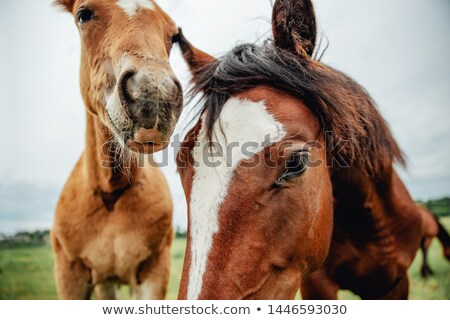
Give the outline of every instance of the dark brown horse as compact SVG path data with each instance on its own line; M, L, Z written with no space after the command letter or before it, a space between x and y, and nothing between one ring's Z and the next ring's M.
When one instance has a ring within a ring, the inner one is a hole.
M419 206L419 209L422 215L423 225L423 233L421 243L421 249L423 257L422 265L421 270L421 277L426 278L433 274L433 272L428 263L427 256L429 247L436 236L443 246L443 254L446 259L450 261L450 236L444 227L436 216L432 212L427 209L423 207Z
M219 60L195 48L181 34L179 39L184 56L193 74L193 94L203 94L201 118L187 136L178 157L178 164L189 207L188 244L179 295L180 299L293 299L300 286L304 298L336 298L338 288L349 289L364 298L395 299L408 298L408 270L420 244L422 219L415 204L393 168L395 162L404 163L402 154L383 119L366 91L350 78L312 58L316 41L316 24L312 2L307 0L278 0L274 5L272 22L274 39L260 46L248 44L239 46Z

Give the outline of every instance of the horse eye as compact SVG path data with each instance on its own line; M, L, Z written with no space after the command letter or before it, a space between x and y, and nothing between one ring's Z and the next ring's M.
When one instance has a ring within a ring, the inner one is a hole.
M300 176L307 170L309 162L309 151L298 151L293 153L292 157L286 163L286 168L282 175L278 178L274 185L275 188L281 187L284 182L288 181Z
M90 9L86 8L83 8L79 10L77 14L77 19L80 24L83 24L88 22L94 19L95 17L95 16L94 12Z

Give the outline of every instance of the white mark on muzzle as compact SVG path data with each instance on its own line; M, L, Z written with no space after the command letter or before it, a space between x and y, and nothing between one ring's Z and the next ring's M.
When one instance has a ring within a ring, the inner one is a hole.
M144 8L144 9L155 10L156 8L154 4L151 0L119 0L117 4L118 4L118 6L122 8L128 16L132 17L138 13L139 9Z
M190 227L191 249L191 260L187 299L197 299L201 292L209 254L212 246L214 236L219 230L219 209L226 197L229 186L233 176L233 172L242 160L249 159L269 145L279 141L286 135L284 128L266 109L263 101L259 102L230 98L224 106L219 118L213 129L213 141L221 145L225 151L227 143L239 143L239 148L233 148L230 154L224 152L224 156L213 160L221 163L216 167L207 166L204 160L206 156L204 147L208 142L204 126L198 137L199 146L192 150L193 159L198 165L195 170L190 198ZM245 150L247 154L243 154L242 144L250 142L255 143L259 146L252 149L249 156L249 149ZM205 114L200 121L204 122Z

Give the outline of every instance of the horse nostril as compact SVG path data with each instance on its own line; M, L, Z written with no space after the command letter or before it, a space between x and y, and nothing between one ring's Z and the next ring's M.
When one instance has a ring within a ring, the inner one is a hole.
M293 258L294 257L291 257L286 260L282 259L284 260L277 261L273 263L272 264L272 269L277 272L281 272L287 269L288 269L292 262Z
M278 265L273 265L272 267L274 271L279 272L281 272L287 269L287 267Z
M125 106L128 106L133 103L136 99L133 95L135 94L131 90L129 82L135 76L136 72L135 70L131 69L124 72L123 73L120 78L119 85L119 95L122 102Z

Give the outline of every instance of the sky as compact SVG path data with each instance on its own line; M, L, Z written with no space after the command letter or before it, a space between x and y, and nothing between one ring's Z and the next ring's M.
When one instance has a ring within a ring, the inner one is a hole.
M408 170L399 169L402 177L414 198L423 200L450 195L450 64L447 59L450 48L450 2L446 0L315 0L319 32L328 48L322 61L346 73L363 85L374 98L408 159ZM58 194L84 147L85 113L79 90L79 65L80 51L79 36L72 17L52 6L50 0L0 0L0 109L0 132L2 139L0 162L0 232L12 232L23 229L51 227L52 213ZM160 0L157 1L183 30L185 34L197 47L216 56L224 54L236 44L264 39L270 36L271 0L222 0L210 1L188 0ZM174 162L170 161L169 165L163 168L171 188L175 205L175 224L183 229L186 223L186 205ZM189 74L176 46L171 54L171 62L176 74L186 89L189 78ZM182 121L177 130L185 128L186 124ZM169 158L174 159L173 152L169 152Z

